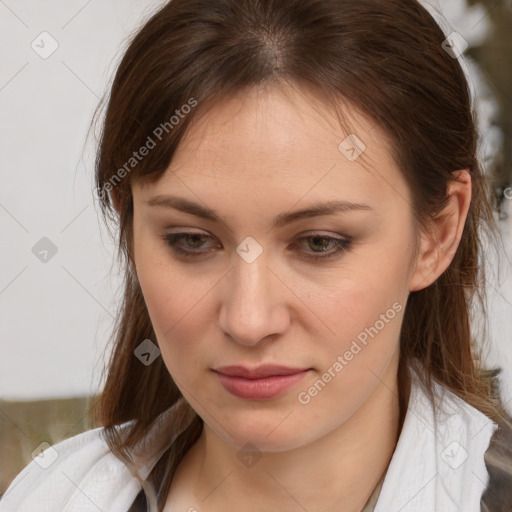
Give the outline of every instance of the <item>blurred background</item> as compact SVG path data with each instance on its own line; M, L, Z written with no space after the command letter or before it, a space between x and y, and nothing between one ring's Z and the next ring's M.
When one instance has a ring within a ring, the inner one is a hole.
M0 275L0 497L14 477L42 448L95 426L87 410L101 387L101 373L109 351L108 342L119 297L120 280L114 261L114 247L104 227L92 194L95 132L87 136L94 110L103 96L130 37L164 1L160 0L0 0L0 41L4 50L0 56L0 109L3 121L0 125L0 239L2 259ZM512 6L511 0L432 0L424 3L433 13L447 35L455 32L468 44L461 58L471 83L479 119L481 159L494 179L496 211L505 244L503 255L490 254L490 267L494 272L489 276L490 346L486 362L502 367L502 395L507 408L512 414Z

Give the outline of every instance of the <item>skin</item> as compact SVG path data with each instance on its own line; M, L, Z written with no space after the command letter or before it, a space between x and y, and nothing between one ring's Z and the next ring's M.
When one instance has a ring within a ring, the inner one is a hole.
M346 104L352 130L366 145L363 156L351 161L337 147L346 137L331 108L305 89L290 84L254 89L217 104L190 127L166 173L155 183L132 182L135 266L164 362L186 399L204 420L204 432L182 461L173 479L165 510L230 511L361 511L390 462L399 435L397 371L399 359L399 334L408 294L431 284L448 266L460 240L471 197L471 182L467 170L458 172L461 183L451 182L448 190L449 204L427 232L420 233L418 252L414 251L418 233L413 220L411 194L389 151L389 143L376 125ZM264 362L311 369L299 383L279 397L261 401L236 398L222 387L213 368L234 363L254 368ZM345 353L360 333L375 324L397 302L403 307L307 404L299 402L298 393L306 391ZM303 219L281 227L271 227L275 216L335 198L365 204L372 208ZM218 223L167 207L146 204L153 197L172 194L214 209L222 220ZM168 234L189 231L201 234L206 238L180 240L177 246L203 256L187 258L176 254L163 238ZM335 252L336 244L320 238L297 239L313 235L352 239L346 250L322 261L307 260L310 255ZM264 251L250 264L235 250L250 235ZM248 466L237 455L249 442L256 447L257 463Z

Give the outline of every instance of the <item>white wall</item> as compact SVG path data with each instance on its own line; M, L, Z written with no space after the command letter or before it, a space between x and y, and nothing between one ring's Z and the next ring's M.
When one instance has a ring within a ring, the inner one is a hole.
M87 394L96 390L100 357L111 326L115 309L113 293L120 282L116 275L109 277L114 249L106 232L101 236L99 214L92 199L93 159L94 136L90 139L89 150L85 147L86 135L94 110L105 90L121 54L121 43L161 1L111 0L52 0L7 0L0 4L0 37L2 49L0 65L0 151L0 230L1 234L0 299L0 396L4 398L32 398ZM31 248L43 237L49 238L57 248L56 255L44 264L34 256ZM58 49L45 60L30 47L34 38L42 51L50 47L50 41L37 37L45 30L58 42Z
M1 262L0 275L0 397L14 399L54 397L88 394L97 391L102 360L115 309L115 291L120 282L113 265L113 245L102 227L100 216L92 200L94 144L84 147L89 124L99 99L104 93L124 47L121 43L163 2L159 0L44 0L5 0L0 3L0 40L3 51L0 56L0 231ZM507 387L511 388L512 348L510 343L512 327L512 271L498 295L491 286L493 310L492 321L493 337L499 344L489 359L506 365ZM485 12L475 9L466 12L464 0L436 2L445 12L453 28L471 43L486 35ZM57 253L44 264L33 254L32 248L44 236L57 247ZM47 58L41 58L31 46L32 41L39 52L49 51L55 43L47 36L38 36L47 31L58 44L57 50ZM499 142L499 135L486 127L488 151ZM506 233L512 255L512 229L509 223ZM481 108L492 112L492 102L487 102Z

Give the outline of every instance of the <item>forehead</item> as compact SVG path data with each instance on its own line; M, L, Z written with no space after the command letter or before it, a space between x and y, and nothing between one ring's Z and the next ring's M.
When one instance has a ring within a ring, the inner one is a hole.
M194 194L214 202L215 197L224 204L229 195L245 196L263 205L272 198L281 206L291 205L299 199L333 199L339 196L352 201L372 201L376 206L399 200L404 208L410 205L408 188L391 154L389 142L377 125L347 104L343 105L343 115L348 123L341 124L333 107L322 100L311 90L281 84L262 88L253 88L217 103L208 109L205 114L191 124L180 144L169 167L159 180L150 184L137 183L133 195L146 199L157 194L181 191L191 198Z

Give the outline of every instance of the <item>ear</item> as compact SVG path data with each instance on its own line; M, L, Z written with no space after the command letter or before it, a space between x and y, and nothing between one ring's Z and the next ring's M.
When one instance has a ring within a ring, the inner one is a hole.
M410 291L416 291L426 288L436 280L448 267L453 259L461 239L471 200L472 187L470 173L467 169L450 173L459 181L448 181L447 192L448 201L446 206L436 218L431 220L428 232L422 234L415 266L410 281Z

